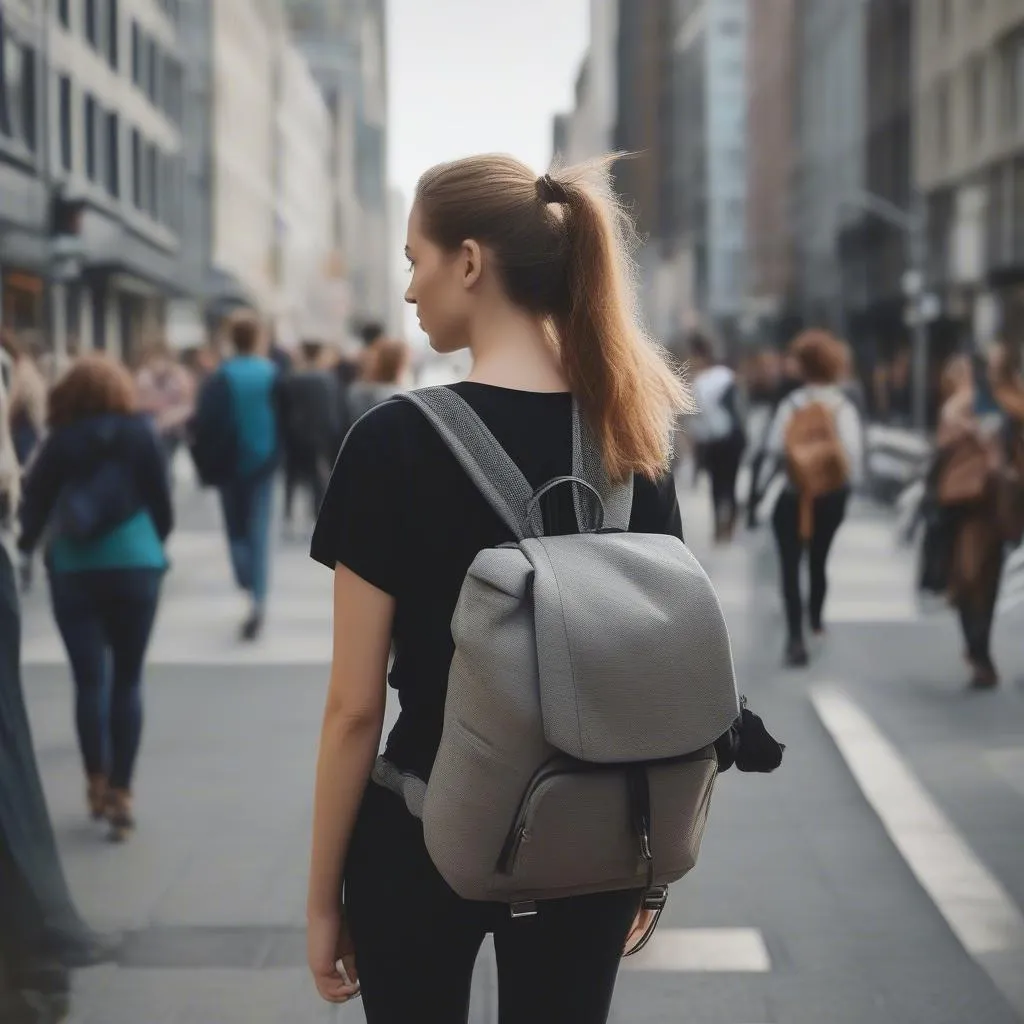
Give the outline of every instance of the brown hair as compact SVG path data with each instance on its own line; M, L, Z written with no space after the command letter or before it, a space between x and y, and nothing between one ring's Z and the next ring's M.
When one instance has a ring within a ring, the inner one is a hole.
M667 470L671 449L671 435L678 414L693 409L688 388L669 364L665 351L651 341L639 325L629 243L634 241L633 225L611 193L607 172L613 157L537 178L527 166L508 156L485 155L443 164L428 171L417 185L416 202L427 237L450 252L472 238L493 252L509 300L550 324L567 379L598 439L609 476L617 483L633 472L653 478Z
M825 384L834 383L842 377L848 365L848 354L842 343L828 331L815 328L804 330L791 342L790 353L796 360L804 381L811 384Z
M257 351L263 338L263 327L257 315L250 310L235 312L228 320L228 333L232 346L236 352L242 355L251 355Z
M95 353L79 357L52 389L49 396L47 421L51 428L60 428L89 417L112 413L129 414L136 410L136 390L132 377L124 366L107 355Z
M409 351L404 342L394 339L381 338L370 347L370 358L367 369L367 379L376 383L397 384L408 363Z

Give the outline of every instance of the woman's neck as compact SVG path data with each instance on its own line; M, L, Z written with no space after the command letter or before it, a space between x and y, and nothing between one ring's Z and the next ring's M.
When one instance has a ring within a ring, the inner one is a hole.
M505 317L490 318L486 326L474 330L470 345L472 367L467 379L472 382L489 384L515 390L546 392L561 392L569 390L568 383L556 350L539 321L525 315L515 312Z

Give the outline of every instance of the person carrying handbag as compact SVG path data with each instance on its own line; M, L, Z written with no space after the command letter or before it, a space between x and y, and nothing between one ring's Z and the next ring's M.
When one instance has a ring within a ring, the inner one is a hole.
M970 688L981 690L997 687L999 676L991 655L991 637L1006 545L1019 543L1024 530L1024 391L1017 366L1008 345L997 343L988 351L980 379L967 362L957 362L947 375L950 394L941 408L937 439L937 452L933 475L934 499L945 527L949 545L947 597L958 613L965 643L965 658L971 669ZM995 411L984 411L983 397L990 394Z

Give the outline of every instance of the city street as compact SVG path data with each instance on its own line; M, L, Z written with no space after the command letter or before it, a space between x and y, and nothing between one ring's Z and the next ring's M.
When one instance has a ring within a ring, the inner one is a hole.
M621 974L612 1017L615 1022L710 1024L1011 1024L1024 1016L1024 611L1009 601L998 623L995 650L1005 683L996 693L969 693L952 613L922 614L912 594L913 552L897 548L887 512L857 503L833 555L827 637L813 649L810 670L782 671L782 623L769 533L744 534L732 548L711 548L708 498L685 475L679 485L688 540L716 584L731 627L741 691L787 748L783 769L768 777L727 772L719 781L699 865L672 892L658 936ZM24 683L50 807L73 893L90 923L127 934L120 963L76 974L73 1024L252 1024L363 1020L359 1002L337 1011L318 1001L304 966L304 901L314 762L330 652L331 575L307 559L304 540L278 537L266 636L249 648L234 639L245 606L232 587L215 502L181 473L179 523L146 682L146 725L136 787L138 833L125 847L110 846L87 817L72 723L69 679L41 580L25 602ZM474 1022L496 1022L494 967L484 951L474 991Z

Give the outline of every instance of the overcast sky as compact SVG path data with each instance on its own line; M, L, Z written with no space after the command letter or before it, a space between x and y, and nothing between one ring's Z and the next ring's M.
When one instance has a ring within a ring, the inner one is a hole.
M479 152L508 151L543 173L551 156L552 115L571 106L575 76L587 43L587 0L388 0L390 180L409 202L419 175L435 163Z

